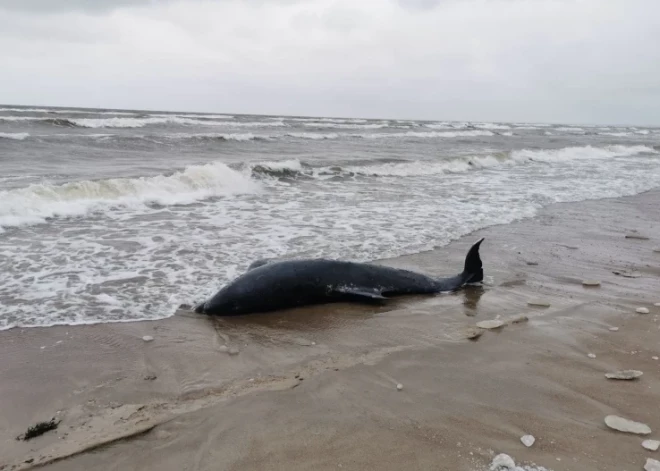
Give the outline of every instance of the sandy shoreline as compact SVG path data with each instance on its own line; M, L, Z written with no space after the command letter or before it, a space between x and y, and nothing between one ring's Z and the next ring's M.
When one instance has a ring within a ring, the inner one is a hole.
M448 296L398 300L385 310L341 305L229 320L214 320L183 312L163 321L88 326L21 329L0 332L0 469L28 469L44 462L52 470L219 470L396 469L485 470L498 452L554 470L641 470L647 457L660 459L660 453L643 450L641 440L660 437L660 360L660 306L660 255L651 249L660 246L660 190L632 197L555 205L541 212L537 218L482 230L438 250L381 262L438 274L452 274L461 265L468 246L481 236L487 237L481 250L489 285ZM610 413L648 424L654 433L644 437L610 431L602 420ZM526 315L530 320L487 332L475 341L466 338L476 322L500 316L504 318ZM27 442L15 440L30 424L53 417L62 419L59 429ZM641 369L645 375L632 382L606 380L604 373L621 369ZM525 434L535 435L537 442L528 449L518 439ZM527 306L535 297L550 301L549 308ZM600 279L601 287L584 288L582 279ZM624 238L635 229L651 240ZM648 308L651 314L634 313L640 305ZM144 335L154 336L154 342L143 342Z

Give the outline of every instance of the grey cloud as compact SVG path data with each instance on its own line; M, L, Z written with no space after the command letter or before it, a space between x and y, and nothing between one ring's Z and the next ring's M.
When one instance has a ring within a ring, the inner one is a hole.
M98 13L110 11L121 7L134 6L156 5L165 3L169 0L69 0L65 1L53 0L0 0L0 9L28 12L39 14L48 13L55 13L77 11L82 11L94 13Z

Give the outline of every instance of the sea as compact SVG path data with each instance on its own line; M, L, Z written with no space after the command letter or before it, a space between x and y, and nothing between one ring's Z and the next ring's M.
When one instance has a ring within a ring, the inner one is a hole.
M365 261L401 256L440 247L477 229L532 217L543 207L555 203L633 195L660 186L660 129L640 126L359 119L335 117L268 116L0 105L0 329L163 319L174 314L179 305L201 302L259 258L289 259L319 257Z

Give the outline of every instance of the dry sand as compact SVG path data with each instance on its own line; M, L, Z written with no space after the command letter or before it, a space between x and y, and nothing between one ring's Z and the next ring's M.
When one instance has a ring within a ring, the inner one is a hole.
M72 327L14 329L0 334L0 469L99 470L429 470L484 471L497 453L508 453L519 463L534 463L552 470L642 470L647 457L660 457L642 448L641 440L660 437L660 360L660 306L660 255L651 249L660 244L660 191L631 197L551 206L536 218L480 231L439 250L381 262L447 276L457 271L470 244L485 235L482 252L488 283L453 295L400 299L381 309L339 305L231 319L215 320L185 312L163 321ZM608 430L603 420L610 413L650 425L653 434L643 437ZM59 428L27 442L15 440L31 424L54 417L61 419ZM640 369L645 375L634 381L608 381L606 371ZM499 318L507 322L501 328L485 331L474 326L478 321ZM519 440L527 433L537 440L529 449ZM528 300L548 300L550 307L530 306ZM600 287L582 286L582 280L599 280ZM625 238L635 230L651 239ZM649 308L651 314L634 313L641 306ZM155 337L151 343L141 340L146 334ZM641 275L628 278L612 271Z

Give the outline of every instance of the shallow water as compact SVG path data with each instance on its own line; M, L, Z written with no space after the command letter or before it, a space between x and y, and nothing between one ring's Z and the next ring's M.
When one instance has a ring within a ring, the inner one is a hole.
M258 258L322 257L371 260L415 253L442 245L476 229L534 216L538 209L554 202L630 195L660 186L660 129L649 128L495 123L433 122L266 116L238 116L126 111L0 107L0 328L164 318L173 314L178 305L202 300Z

